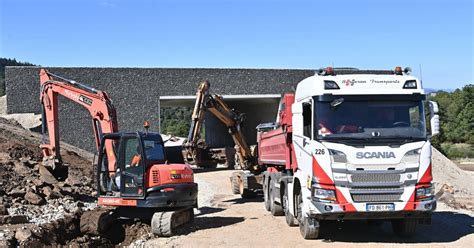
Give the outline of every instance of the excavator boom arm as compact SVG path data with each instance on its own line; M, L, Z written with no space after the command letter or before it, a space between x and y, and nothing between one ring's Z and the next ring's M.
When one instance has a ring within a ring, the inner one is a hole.
M118 132L118 127L116 115L116 111L111 101L106 92L100 91L74 81L65 79L50 73L42 68L39 75L40 77L40 99L42 106L42 110L43 134L48 133L48 140L44 139L41 148L45 159L54 161L57 164L61 164L59 126L58 96L61 95L80 105L88 110L92 119L94 138L95 136L96 149L99 151L101 135L104 133ZM116 158L114 154L107 154L109 161L109 172L115 165ZM108 151L113 151L112 143L105 144ZM55 80L56 77L62 81Z
M204 121L205 113L207 110L211 113L228 128L231 135L236 146L236 152L240 159L240 161L247 162L253 160L250 148L247 143L242 133L240 125L243 120L243 116L232 109L225 103L221 96L208 94L210 85L208 81L202 81L199 86L196 95L196 100L193 111L191 126L189 132L187 141L184 145L184 150L190 150L198 148L198 140L200 137L201 128ZM185 151L184 154L192 154L192 151ZM244 167L251 166L250 163L245 163Z

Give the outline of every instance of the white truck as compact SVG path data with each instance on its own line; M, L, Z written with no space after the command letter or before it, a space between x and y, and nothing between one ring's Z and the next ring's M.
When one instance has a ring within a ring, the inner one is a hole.
M432 178L431 146L430 137L439 133L439 120L437 103L427 102L420 80L409 75L409 70L398 67L394 70L360 70L351 68L335 69L328 67L298 83L295 93L286 94L282 97L276 122L261 124L257 127L258 155L258 164L251 169L234 173L232 180L234 192L247 196L252 192L263 190L266 208L274 215L284 215L289 226L299 225L302 236L306 239L316 239L319 234L321 220L391 220L395 234L402 236L410 236L414 234L418 223L430 224L432 211L436 208ZM431 134L427 133L425 118L425 104L430 108Z

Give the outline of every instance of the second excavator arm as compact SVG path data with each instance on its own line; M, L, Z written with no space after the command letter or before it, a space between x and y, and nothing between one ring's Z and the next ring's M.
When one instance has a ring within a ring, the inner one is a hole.
M236 146L237 161L234 161L243 169L252 169L251 167L255 165L255 160L241 130L241 124L244 118L244 115L237 112L226 104L221 96L217 95L211 95L209 92L210 85L208 81L202 81L199 86L196 95L196 102L193 110L191 126L186 143L183 146L185 152L182 154L196 154L195 149L199 149L200 144L198 144L199 141L201 128L203 123L206 111L211 113L228 128L229 132L231 135ZM194 162L198 165L197 161Z

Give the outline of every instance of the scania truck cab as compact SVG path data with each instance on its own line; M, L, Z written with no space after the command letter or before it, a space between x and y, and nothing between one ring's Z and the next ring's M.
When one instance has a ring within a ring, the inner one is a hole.
M277 120L273 125L263 124L258 129L259 164L266 168L262 181L266 208L275 215L284 214L289 225L299 225L302 236L307 239L318 238L321 220L390 220L395 233L401 236L409 236L414 234L418 223L430 223L432 212L436 207L433 191L430 137L439 133L438 106L433 102L428 102L420 80L410 75L408 69L382 70L334 69L329 67L321 70L315 75L305 79L298 84L295 93L283 95ZM427 133L425 107L430 110L431 134Z

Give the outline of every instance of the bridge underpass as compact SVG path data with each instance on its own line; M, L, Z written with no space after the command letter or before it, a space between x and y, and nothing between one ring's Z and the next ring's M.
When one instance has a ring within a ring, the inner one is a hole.
M260 95L223 95L222 97L229 107L246 114L246 117L242 127L244 136L249 144L250 145L256 144L256 131L255 127L260 123L271 122L275 122L279 101L281 96L278 94L262 94ZM204 125L206 143L211 147L233 147L234 145L232 138L229 134L227 129L224 124L207 111L206 115ZM176 107L187 107L193 109L196 97L194 96L160 96L160 113L163 108ZM187 121L191 121L190 116Z

